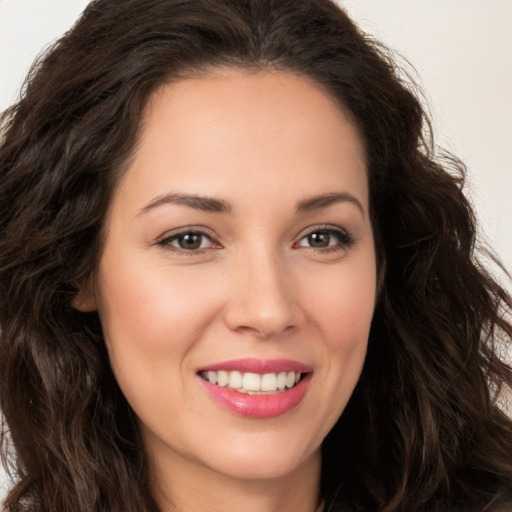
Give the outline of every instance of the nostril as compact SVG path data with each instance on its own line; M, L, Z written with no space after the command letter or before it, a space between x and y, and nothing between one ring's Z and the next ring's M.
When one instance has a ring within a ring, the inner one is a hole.
M283 328L265 323L259 328L247 326L243 325L236 328L235 331L239 333L251 334L257 337L262 338L271 338L277 335L287 334L295 329L295 325L287 325Z

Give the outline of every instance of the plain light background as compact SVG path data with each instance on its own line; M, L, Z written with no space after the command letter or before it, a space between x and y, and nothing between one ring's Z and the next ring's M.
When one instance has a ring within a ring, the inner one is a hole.
M418 80L426 92L434 122L437 143L461 157L468 165L470 195L477 208L482 235L496 250L508 270L512 270L512 0L339 0L362 28L398 52L414 66ZM40 51L70 27L88 2L84 0L0 0L0 111L15 101L24 76ZM5 483L0 470L0 497ZM511 289L510 281L503 279L507 289Z

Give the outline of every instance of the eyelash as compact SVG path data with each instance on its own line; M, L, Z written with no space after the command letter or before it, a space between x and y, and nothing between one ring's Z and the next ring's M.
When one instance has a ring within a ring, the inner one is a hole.
M182 230L164 238L155 244L173 252L188 256L200 255L209 249L222 247L217 244L210 235L203 231L189 228L186 228ZM316 252L323 253L328 253L347 249L354 244L355 241L352 235L345 230L337 227L327 226L317 226L301 235L300 240L293 245L297 247L300 242L314 234L322 234L336 237L339 241L335 245L317 248L309 246L304 246ZM172 245L172 243L187 235L196 236L207 238L214 245L206 248L190 249L185 249Z
M342 250L346 250L354 244L355 240L351 234L345 230L337 227L329 226L317 226L303 234L298 242L294 246L301 242L301 241L314 234L322 234L336 237L338 239L338 243L332 246L322 247L321 248L309 247L311 249L316 252L325 253L333 252Z
M201 230L188 228L185 228L177 232L176 232L170 236L167 236L161 240L155 244L181 255L189 256L193 256L197 255L202 254L208 249L213 247L201 248L195 250L191 250L185 249L172 245L172 242L176 241L183 237L187 235L198 236L209 239L215 247L215 242L210 235Z

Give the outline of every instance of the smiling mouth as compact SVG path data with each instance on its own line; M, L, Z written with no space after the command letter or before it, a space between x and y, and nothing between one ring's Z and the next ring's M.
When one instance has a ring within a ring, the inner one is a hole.
M295 387L302 379L305 373L292 371L287 372L269 373L260 374L251 372L229 371L220 370L218 371L203 371L199 372L199 376L206 381L219 387L229 388L241 393L252 395L271 395L280 393Z

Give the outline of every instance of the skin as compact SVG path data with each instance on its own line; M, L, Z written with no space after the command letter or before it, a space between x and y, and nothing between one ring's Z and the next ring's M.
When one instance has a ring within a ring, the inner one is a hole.
M107 238L99 267L77 299L79 310L99 312L114 374L137 415L154 477L154 492L163 511L181 511L313 511L319 506L320 444L341 414L359 378L365 356L376 291L376 262L368 199L368 186L364 151L358 131L331 97L310 79L282 72L250 73L224 69L164 86L151 97L143 122L139 146L114 195L106 224ZM307 393L299 405L279 417L263 419L243 417L221 407L204 390L196 373L200 366L247 357L263 359L288 358L307 364L314 370ZM167 194L189 194L218 199L226 203L230 211L214 212L160 200ZM181 229L205 233L198 250L180 249L181 239L174 236ZM297 205L313 197L343 192L337 200L318 203L298 212ZM309 232L323 232L324 247L312 247ZM324 234L326 228L341 231Z

